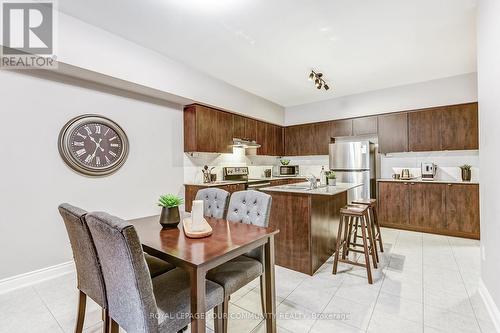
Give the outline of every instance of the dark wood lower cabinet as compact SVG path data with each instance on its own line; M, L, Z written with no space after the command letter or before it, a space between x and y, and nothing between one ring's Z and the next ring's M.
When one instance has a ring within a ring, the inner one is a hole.
M208 188L207 186L199 185L185 185L185 211L190 212L191 212L193 199L194 200L195 200L196 194L200 189ZM245 184L230 184L232 185L227 185L215 186L215 187L223 189L231 193L245 190Z
M379 182L378 199L380 225L387 227L468 238L479 239L480 235L479 206L479 184L459 184L408 182Z

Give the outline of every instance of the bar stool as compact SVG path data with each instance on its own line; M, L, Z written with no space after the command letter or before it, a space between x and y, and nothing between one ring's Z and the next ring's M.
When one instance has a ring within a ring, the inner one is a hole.
M372 241L373 240L372 235L371 228L367 228L368 222L368 206L364 205L348 205L340 210L340 218L337 236L336 250L334 257L333 274L337 274L337 270L338 262L342 262L358 266L365 267L367 271L367 275L369 284L373 284L370 261L370 253L372 254L373 260L376 260L374 256L374 249ZM352 229L359 224L362 233L361 238L363 243L358 246L363 246L363 251L350 246L355 244L350 241ZM347 256L350 251L364 254L365 260L365 264L350 260ZM342 251L342 256L340 256L340 251Z
M379 225L377 209L377 199L359 199L352 202L354 204L358 204L367 205L370 213L370 223L372 227L372 233L375 241L378 241L378 245L380 252L384 252L383 246L383 242L381 236L380 225Z

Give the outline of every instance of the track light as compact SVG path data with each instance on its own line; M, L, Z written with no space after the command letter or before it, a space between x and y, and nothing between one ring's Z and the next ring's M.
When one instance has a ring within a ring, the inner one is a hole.
M325 80L323 78L323 73L317 73L313 70L311 70L311 72L308 78L311 82L314 78L314 83L316 88L319 89L324 88L325 90L329 90L330 88L327 84Z

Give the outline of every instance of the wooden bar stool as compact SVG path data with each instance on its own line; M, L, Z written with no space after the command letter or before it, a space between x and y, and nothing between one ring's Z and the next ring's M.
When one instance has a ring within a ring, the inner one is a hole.
M372 239L371 228L367 228L368 220L368 206L364 205L348 205L340 210L340 217L334 261L333 270L333 274L337 273L338 262L342 262L358 266L365 267L367 271L369 285L373 283L370 261L370 252L375 252L372 244L369 244ZM351 247L352 242L350 242L351 235L354 225L359 223L361 230L361 237L363 250L359 250L355 247ZM347 255L350 251L358 253L363 253L365 258L365 263L361 263L349 260ZM342 251L342 255L340 255L340 251Z
M372 226L372 233L374 236L374 240L379 243L378 244L378 248L380 249L380 252L384 252L383 246L383 242L382 240L380 227L378 219L377 206L377 200L375 199L361 199L351 202L354 204L359 204L368 205L369 211L372 214L369 214L370 218L370 222Z

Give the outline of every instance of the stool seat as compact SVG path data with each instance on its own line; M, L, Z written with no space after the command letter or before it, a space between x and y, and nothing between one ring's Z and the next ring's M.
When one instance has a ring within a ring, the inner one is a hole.
M366 199L360 198L362 199L357 199L351 202L354 204L359 204L368 205L373 206L371 205L376 205L377 201L376 199L370 199L372 198Z
M342 208L341 207L340 213L344 215L361 216L363 216L367 211L369 207L365 205L348 205Z

